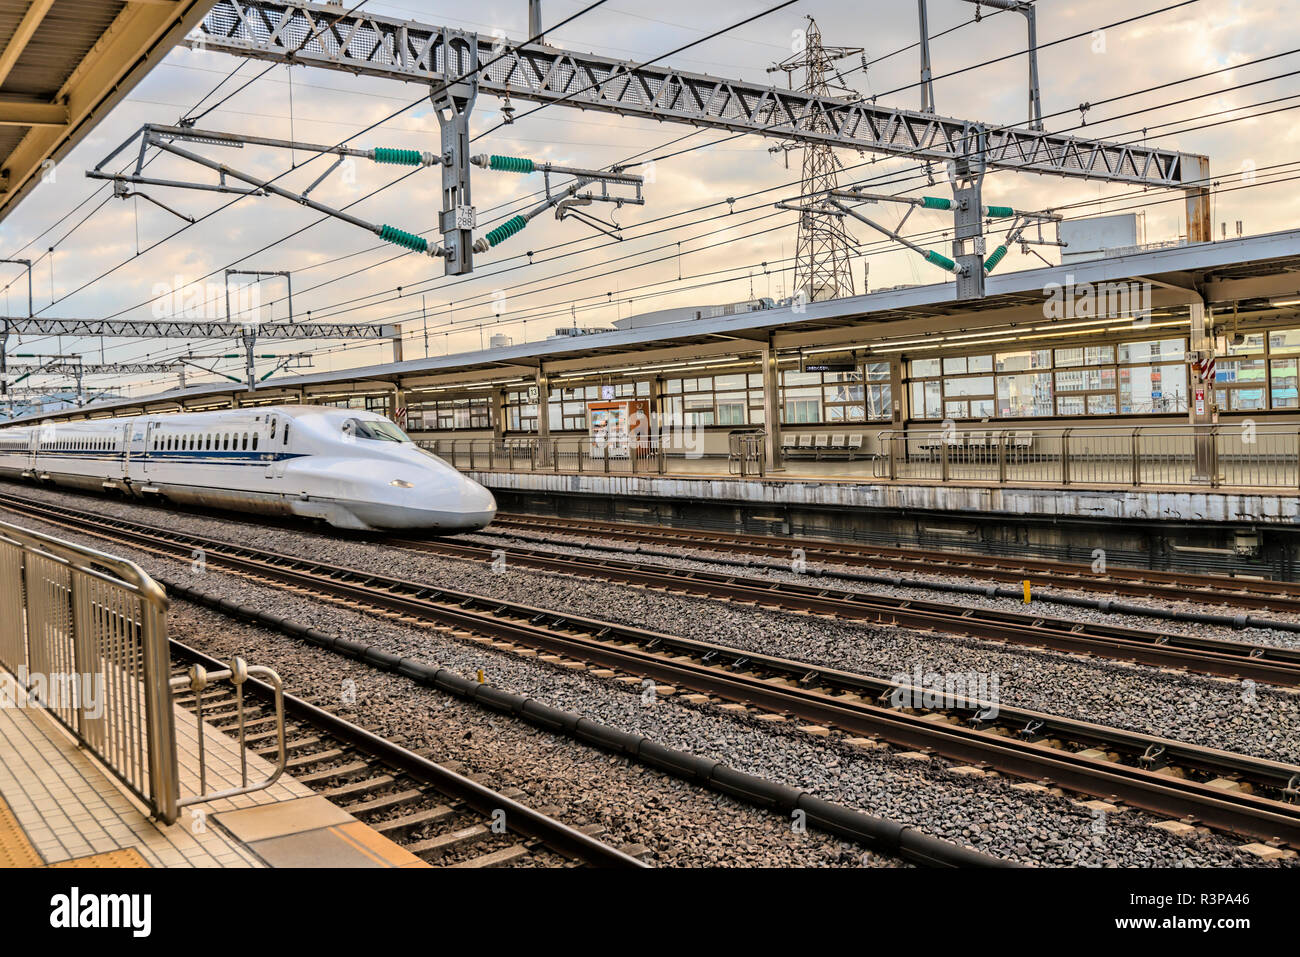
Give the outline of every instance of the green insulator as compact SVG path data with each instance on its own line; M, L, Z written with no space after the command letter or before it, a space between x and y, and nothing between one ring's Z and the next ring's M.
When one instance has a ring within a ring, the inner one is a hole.
M375 162L384 164L420 166L422 162L421 152L416 150L379 147L373 149Z
M523 173L532 173L535 169L535 164L531 159L518 157L490 155L489 168L493 170Z
M991 271L997 266L1007 253L1008 249L1006 245L999 245L984 263L983 268L986 273Z
M489 232L485 237L490 246L494 247L503 241L518 233L526 226L528 221L522 216L517 215Z
M1011 218L1015 215L1015 211L1012 207L1004 206L988 206L986 209L986 214L991 217Z
M428 240L423 237L386 224L381 227L379 232L380 238L386 241L417 252L428 252Z
M953 205L951 200L935 197L927 197L922 197L922 204L923 208L946 210L951 209Z
M956 265L953 260L938 253L932 250L928 250L925 254L926 261L939 266L950 271L956 271Z

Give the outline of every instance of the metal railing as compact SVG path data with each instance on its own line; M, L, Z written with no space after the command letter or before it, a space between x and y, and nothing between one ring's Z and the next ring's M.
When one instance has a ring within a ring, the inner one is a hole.
M263 666L249 666L241 657L235 657L229 668L210 672L197 663L190 668L188 674L172 679L170 684L173 691L187 691L193 693L199 765L199 793L178 800L179 807L208 802L269 788L284 772L287 761L282 680L274 670ZM235 687L237 742L240 761L240 784L210 794L207 789L207 758L204 721L204 691L215 683L227 680ZM277 760L272 772L261 780L250 784L247 757L248 751L244 687L248 677L259 676L267 680L274 692L275 726L277 745Z
M1300 489L1300 426L1268 426L1247 423L1203 427L1179 426L1110 427L1042 429L1030 428L989 430L969 429L886 431L879 433L879 450L873 461L873 479L882 480L980 481L1001 484L1104 485L1137 487L1192 486Z
M42 706L158 817L169 824L178 814L178 776L173 712L169 683L169 654L166 627L167 598L161 587L133 562L5 523L0 526L0 666L15 676L30 702Z
M638 439L625 445L593 442L590 438L569 436L549 439L460 439L418 440L417 444L443 458L454 467L464 470L515 470L615 474L667 474L667 457L687 454L670 443L650 438Z
M1300 489L1300 426L1293 424L1270 426L1249 421L1196 428L1188 424L1162 426L1022 427L883 430L847 452L832 446L814 456L788 455L784 476L832 475L838 480L976 482L1009 485L1089 485L1143 487L1206 486L1214 487ZM766 475L762 433L751 436L732 435L728 455L702 455L700 442L671 437L642 439L639 448L625 451L602 448L585 437L420 440L420 444L461 470L534 471L618 474L707 474Z

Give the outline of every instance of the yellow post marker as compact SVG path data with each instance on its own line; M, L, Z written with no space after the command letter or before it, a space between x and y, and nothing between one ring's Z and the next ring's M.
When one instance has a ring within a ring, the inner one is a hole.
M1027 604L1031 603L1031 584L1030 580L1023 580L1023 603Z
M481 668L477 670L477 680L479 684L485 683L485 671Z

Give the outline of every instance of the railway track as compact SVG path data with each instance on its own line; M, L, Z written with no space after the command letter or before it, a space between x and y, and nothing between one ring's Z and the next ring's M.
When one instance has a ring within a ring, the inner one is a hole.
M1028 615L976 607L850 591L770 579L752 578L610 558L596 558L518 547L502 548L444 540L416 541L398 538L385 540L386 544L447 557L489 563L503 559L509 565L618 582L676 593L851 620L906 627L1116 659L1287 686L1300 685L1300 649L1236 642L1039 615Z
M563 534L598 537L609 541L660 545L776 559L788 567L793 547L803 550L806 560L851 567L888 568L929 573L943 571L1017 585L1028 577L1038 584L1049 584L1063 588L1243 608L1300 613L1300 587L1294 583L1108 566L1104 573L1093 572L1091 567L1039 559L981 556L931 550L896 548L810 539L783 539L754 535L587 520L499 513L489 528L547 535Z
M389 538L383 544L459 559L489 563L501 558L520 567L618 582L647 588L790 611L949 634L1100 657L1283 686L1300 686L1300 649L1228 641L1032 614L1027 615L969 606L856 592L768 579L758 579L614 559L591 558L538 549L502 548L448 541ZM0 506L35 514L76 514L76 510L0 494ZM159 533L157 527L98 517L119 528L135 527ZM1271 622L1229 617L1222 624L1270 626Z
M285 694L285 733L288 773L427 863L456 867L583 866L638 868L646 865L585 833L519 802L521 790L495 791L301 699ZM258 754L274 762L278 751L272 692L268 685L251 678L244 684L246 740ZM233 730L238 721L234 686L222 682L200 692L204 721L219 730ZM184 674L194 664L214 672L226 666L198 650L172 640L173 678ZM176 694L177 703L194 714L199 703L193 691Z
M268 586L394 618L431 624L462 640L472 640L503 651L546 656L561 667L573 663L602 670L600 675L664 683L668 690L687 689L715 701L750 707L847 733L851 744L876 748L885 743L1036 781L1049 780L1064 788L1273 843L1300 846L1300 767L1157 737L894 683L868 676L706 642L445 589L370 572L81 513L61 507L3 502L3 506L67 528L188 563L195 548L202 548L206 563ZM340 638L333 647L400 670L404 658Z

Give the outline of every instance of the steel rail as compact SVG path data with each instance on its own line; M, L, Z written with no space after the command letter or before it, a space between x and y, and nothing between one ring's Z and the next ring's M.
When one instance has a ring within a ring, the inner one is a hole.
M94 535L138 544L157 553L187 559L194 542L204 542L206 561L263 582L446 627L452 631L516 643L821 724L1035 780L1049 779L1068 789L1268 841L1300 846L1300 767L1017 708L997 707L992 715L988 703L964 699L931 707L924 703L925 689L720 645L445 589L436 586L172 532L141 532L130 527L136 523L77 518L75 510L59 508L50 520ZM870 702L898 694L921 707L886 707ZM370 649L364 657L401 662L397 655Z
M384 765L397 769L440 794L463 803L485 818L490 819L495 811L504 811L507 829L536 841L564 857L598 867L645 868L645 864L608 845L540 812L459 774L296 696L286 693L283 697L286 714L375 758ZM191 664L197 663L211 671L218 671L227 665L192 647L173 639L170 643L173 656ZM273 695L273 688L259 680L249 677L244 688L257 697L266 698Z
M1300 612L1300 584L1201 574L1125 568L1109 565L1104 573L1091 572L1090 566L1028 558L1006 558L931 550L844 543L822 540L784 538L657 526L653 528L624 523L499 513L492 524L492 529L522 528L552 534L597 535L606 539L629 542L652 542L789 560L793 548L803 549L806 557L846 566L953 572L1016 584L1030 575L1038 576L1036 583L1051 583L1066 588L1212 604L1222 603L1241 607Z

